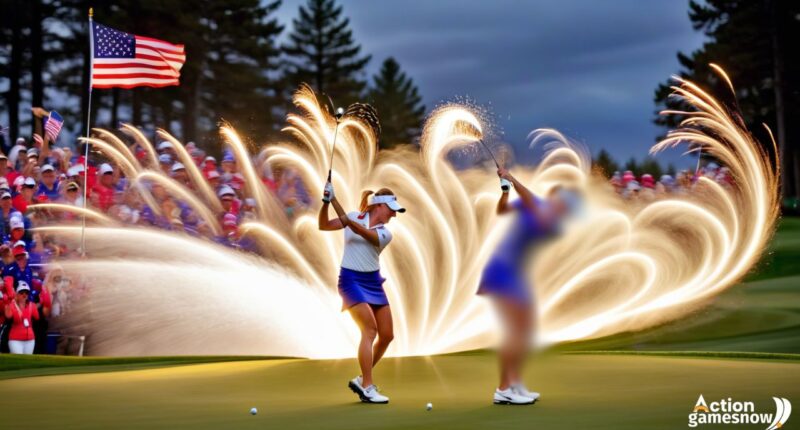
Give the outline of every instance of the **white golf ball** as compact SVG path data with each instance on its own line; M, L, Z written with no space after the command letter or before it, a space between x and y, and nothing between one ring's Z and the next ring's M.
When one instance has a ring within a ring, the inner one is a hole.
M432 403L427 403L426 408L428 411L432 410L433 406Z
M257 408L254 407L250 409L250 414L252 415L256 415L258 411L257 412Z

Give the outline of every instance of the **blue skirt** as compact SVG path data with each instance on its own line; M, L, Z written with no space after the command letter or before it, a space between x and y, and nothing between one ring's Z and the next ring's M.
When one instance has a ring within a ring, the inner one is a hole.
M492 259L485 268L482 274L477 294L482 295L496 296L508 299L518 303L527 305L531 304L533 299L524 274L515 264L495 259Z
M364 272L341 268L338 284L338 290L343 302L342 311L360 303L367 303L371 305L381 306L390 304L383 288L383 284L386 279L381 276L380 271Z

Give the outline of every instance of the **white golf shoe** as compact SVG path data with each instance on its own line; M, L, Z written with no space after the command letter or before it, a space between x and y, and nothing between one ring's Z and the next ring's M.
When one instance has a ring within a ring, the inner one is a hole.
M540 393L536 392L529 391L522 383L516 383L511 385L510 389L511 388L513 392L519 395L530 398L535 402L540 398Z
M515 393L513 389L510 387L504 390L495 389L494 397L494 404L526 405L534 403L534 399Z
M379 393L377 388L374 384L364 389L364 396L361 398L362 402L371 403L385 404L389 402L389 398Z
M362 385L362 376L360 375L349 381L348 386L353 392L359 396L359 397L363 402L364 396L364 388Z

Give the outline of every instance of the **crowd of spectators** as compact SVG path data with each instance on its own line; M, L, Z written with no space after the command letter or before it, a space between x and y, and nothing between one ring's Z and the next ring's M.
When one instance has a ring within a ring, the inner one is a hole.
M632 171L628 170L624 172L615 171L611 178L610 183L618 194L628 200L652 201L668 195L684 195L691 192L696 185L700 177L705 177L727 188L731 186L733 182L729 169L720 166L713 161L695 171L684 170L673 176L669 174L663 174L657 181L650 173L645 173L637 178Z
M214 192L220 205L204 203L208 207L221 207L214 220L220 228L215 230L186 203L169 192L157 181L142 181L138 184L111 161L99 156L92 156L89 160L65 147L49 147L38 139L28 142L20 137L7 154L0 152L0 249L2 280L0 287L0 352L44 353L49 319L69 310L71 281L57 265L59 259L80 257L80 250L59 240L56 234L37 232L36 227L82 221L80 213L51 203L83 208L85 195L87 207L123 224L140 225L192 235L247 252L256 252L256 244L240 231L241 224L256 218L256 200L248 191L237 160L229 150L223 150L220 161L191 142L184 146ZM258 172L268 194L272 193L282 205L289 220L306 210L311 203L309 195L298 174L289 168L274 172L266 166ZM156 145L158 165L153 166L145 149L135 144L130 148L143 167L159 171L191 191L195 191L198 185L192 181L184 164L179 161L173 144L164 140ZM152 199L143 199L139 186L148 187Z

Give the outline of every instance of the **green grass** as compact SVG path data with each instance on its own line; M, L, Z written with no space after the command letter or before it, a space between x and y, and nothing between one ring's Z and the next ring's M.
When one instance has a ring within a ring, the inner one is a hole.
M531 360L528 384L543 393L542 401L531 407L491 406L491 394L497 379L496 359L491 351L470 351L432 357L386 359L377 369L376 379L392 402L388 405L363 405L346 389L346 381L358 372L355 360L267 359L263 357L147 357L125 358L26 357L0 356L0 392L8 394L0 405L0 428L120 429L215 429L219 428L380 429L604 429L687 428L687 416L701 393L708 402L728 397L755 402L758 412L774 413L773 396L800 399L800 219L783 219L765 258L744 281L686 318L648 330L563 345ZM257 417L247 414L251 406L260 409ZM427 401L435 405L431 412L424 410Z
M284 360L232 362L116 372L9 379L0 381L0 391L10 395L0 405L4 428L114 429L216 429L220 428L251 429L287 428L298 429L485 429L609 429L686 428L687 416L701 392L708 400L732 397L754 401L758 409L774 413L773 394L794 399L800 397L800 366L784 361L613 355L546 355L532 359L527 380L544 395L541 401L532 407L495 406L490 403L496 375L495 356L486 352L477 354L389 359L379 365L376 377L383 391L392 398L390 405L363 405L346 388L347 380L358 372L355 360ZM258 407L258 416L247 414L251 407ZM429 413L424 408L429 401L435 406Z
M782 219L777 233L764 259L743 283L735 286L713 300L710 305L679 320L640 332L624 333L602 338L559 345L558 351L595 350L663 351L727 351L800 354L800 218Z

